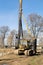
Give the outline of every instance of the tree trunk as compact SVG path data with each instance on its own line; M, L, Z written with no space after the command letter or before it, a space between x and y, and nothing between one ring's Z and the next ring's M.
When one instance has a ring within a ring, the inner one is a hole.
M37 39L35 39L34 42L34 52L36 55L37 50L36 52L37 44Z

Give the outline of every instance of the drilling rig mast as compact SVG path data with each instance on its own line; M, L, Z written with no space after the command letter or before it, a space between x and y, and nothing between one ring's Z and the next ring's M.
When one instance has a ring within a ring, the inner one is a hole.
M20 39L24 38L23 37L23 33L22 24L22 0L19 0L20 2L19 14L19 21L18 32L18 47L19 45L20 43L21 45Z

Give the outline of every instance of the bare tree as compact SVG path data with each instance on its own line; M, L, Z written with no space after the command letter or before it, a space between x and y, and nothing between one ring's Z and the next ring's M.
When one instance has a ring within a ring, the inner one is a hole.
M7 43L9 47L10 46L11 48L13 36L10 34L7 39Z
M39 41L39 46L40 44L43 48L43 38L41 37Z
M4 46L3 45L3 40L1 35L0 37L0 47Z
M31 25L30 29L31 27L31 31L35 39L34 42L34 49L36 55L36 49L37 43L37 39L39 32L43 27L43 17L39 16L41 15L34 14L30 14L29 16L30 22L30 27Z
M40 35L39 37L38 35L39 41L40 42L38 42L41 47L43 47L43 32L40 32L39 36Z
M9 35L7 39L7 42L10 47L13 45L14 45L13 39L15 34L17 33L16 30L12 30Z
M9 27L7 26L2 26L1 28L0 26L0 30L2 41L3 42L2 44L4 47L4 42L5 36L7 32L9 29Z

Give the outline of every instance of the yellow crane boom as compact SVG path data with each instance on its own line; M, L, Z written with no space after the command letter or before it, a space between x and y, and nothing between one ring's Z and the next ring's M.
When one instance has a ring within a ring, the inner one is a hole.
M22 12L22 16L24 21L26 25L26 27L30 36L32 36L32 34L28 26L28 24Z

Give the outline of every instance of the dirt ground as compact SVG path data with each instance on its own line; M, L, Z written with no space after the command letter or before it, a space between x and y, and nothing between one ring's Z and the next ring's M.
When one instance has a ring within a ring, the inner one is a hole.
M15 55L13 52L12 54L13 50L11 53L11 49L6 49L5 51L4 49L4 52L8 52L8 50L10 51L10 53L0 57L0 65L43 65L43 54L31 56L19 55ZM2 50L1 48L1 50L0 53Z
M5 56L0 58L0 65L43 65L43 55L30 56L21 55L19 56L20 55L9 54Z

